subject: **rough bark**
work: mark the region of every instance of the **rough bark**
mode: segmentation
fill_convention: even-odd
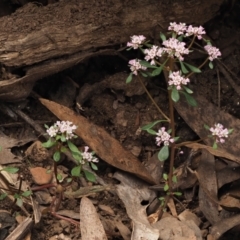
[[[21,8],[12,15],[1,18],[0,25],[0,62],[4,67],[19,68],[23,70],[24,76],[17,76],[11,75],[7,77],[0,76],[0,79],[5,80],[0,82],[0,99],[5,100],[15,100],[27,96],[34,82],[43,77],[67,68],[63,66],[60,66],[58,61],[62,62],[66,59],[74,58],[73,65],[82,60],[85,56],[104,48],[123,43],[129,40],[129,36],[136,34],[154,35],[166,29],[170,21],[179,21],[198,25],[204,23],[213,17],[217,12],[223,0],[132,0],[104,0],[100,1],[96,0],[68,0],[49,5],[44,7],[33,4],[28,4]],[[51,65],[52,71],[43,73],[43,65]],[[15,86],[21,87],[27,91],[21,93],[14,91]],[[30,76],[31,71],[40,73],[39,77],[35,76]],[[9,92],[9,83],[11,91]],[[77,53],[78,59],[75,58]]]

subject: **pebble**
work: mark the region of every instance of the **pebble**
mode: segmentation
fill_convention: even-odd
[[[51,182],[53,177],[53,173],[52,172],[48,173],[47,170],[47,169],[40,167],[34,167],[29,169],[32,176],[33,180],[36,184],[41,185],[47,184]]]

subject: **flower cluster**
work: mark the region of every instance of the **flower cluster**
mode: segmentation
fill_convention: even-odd
[[[141,65],[139,60],[137,59],[133,59],[129,61],[130,69],[133,73],[133,74],[137,75],[137,71],[140,70],[146,70],[147,68]]]
[[[179,58],[180,61],[183,61],[184,59],[182,55],[187,54],[189,54],[189,49],[185,47],[185,44],[187,43],[181,42],[177,39],[173,38],[169,38],[168,40],[163,41],[163,43],[162,43],[165,47],[163,48],[164,52],[168,53],[170,57],[176,56],[174,57]]]
[[[171,72],[169,76],[169,83],[168,81],[169,86],[176,86],[177,91],[178,90],[181,90],[182,89],[181,85],[186,85],[190,82],[189,78],[182,77],[180,74],[180,71],[174,71],[176,72]]]
[[[127,45],[129,47],[133,47],[131,48],[136,49],[140,47],[141,47],[141,46],[144,42],[146,38],[146,37],[142,35],[136,36],[138,35],[135,35],[131,37],[131,42],[128,42]]]
[[[202,39],[202,35],[206,34],[206,33],[203,27],[202,26],[196,27],[191,26],[193,25],[189,25],[186,31],[186,36],[190,36],[193,35],[197,36],[197,37],[199,40]]]
[[[213,134],[211,135],[216,137],[216,142],[224,143],[225,141],[224,137],[225,138],[228,138],[229,132],[230,131],[226,128],[224,128],[224,126],[222,124],[218,123],[213,126],[215,127],[212,127],[209,129],[212,133]]]
[[[171,22],[169,28],[167,29],[174,32],[178,35],[183,35],[190,36],[195,35],[198,39],[202,39],[202,35],[207,34],[202,26],[196,27],[192,27],[194,26],[190,25],[187,27],[185,23],[181,23],[177,24],[176,22]]]
[[[221,53],[219,49],[211,45],[206,45],[204,48],[207,52],[209,56],[209,60],[212,61],[222,55],[221,54]]]
[[[181,23],[177,24],[176,22],[171,22],[169,28],[168,26],[168,30],[172,31],[178,34],[179,35],[181,35],[185,33],[186,29],[186,25],[185,23]]]
[[[169,133],[167,131],[166,133],[165,127],[162,127],[161,130],[160,128],[156,134],[157,135],[156,139],[156,142],[157,146],[160,146],[162,142],[165,145],[163,146],[168,146],[169,144],[174,142],[174,141],[173,137],[172,139]]]
[[[82,152],[82,160],[84,165],[85,161],[90,162],[97,162],[99,161],[98,158],[94,157],[92,152],[88,152],[89,148],[90,147],[86,146],[84,148],[84,152]]]
[[[145,55],[146,53],[145,60],[149,61],[151,60],[150,64],[153,65],[155,65],[155,63],[154,59],[162,56],[163,52],[164,54],[163,48],[161,48],[155,45],[154,45],[149,49],[144,50]]]
[[[58,134],[63,135],[61,134],[65,135],[66,140],[68,140],[74,137],[75,135],[73,133],[76,129],[78,127],[71,122],[69,121],[57,121],[54,125],[47,129],[47,133],[48,133],[50,137],[56,137]]]

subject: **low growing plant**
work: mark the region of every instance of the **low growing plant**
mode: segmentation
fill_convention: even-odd
[[[195,27],[191,25],[188,26],[184,23],[178,23],[174,22],[169,25],[167,34],[160,33],[160,40],[159,45],[154,45],[147,41],[145,36],[141,35],[135,35],[131,37],[131,41],[127,43],[128,50],[140,50],[144,59],[133,59],[129,61],[129,65],[131,72],[126,80],[126,83],[131,83],[133,75],[136,75],[147,94],[160,113],[164,118],[142,127],[142,129],[155,136],[156,144],[160,149],[158,152],[158,159],[161,161],[170,160],[168,175],[164,172],[163,179],[165,183],[164,190],[167,196],[160,198],[162,208],[166,207],[170,197],[179,196],[181,193],[173,191],[173,183],[177,181],[177,177],[173,175],[174,163],[176,156],[176,151],[182,144],[177,143],[180,139],[175,133],[174,104],[184,97],[190,106],[196,107],[198,102],[192,97],[193,91],[187,86],[190,82],[190,77],[195,73],[201,73],[201,69],[206,63],[212,70],[213,66],[213,61],[221,56],[219,49],[213,46],[210,41],[204,37],[206,33],[203,27]],[[165,114],[156,103],[146,88],[141,77],[151,78],[159,75],[163,72],[167,85],[169,109],[169,115]],[[209,130],[210,136],[214,141],[213,148],[217,148],[218,144],[223,144],[228,136],[232,133],[233,129],[226,129],[220,122],[211,127],[203,123],[204,127]],[[206,59],[197,67],[185,61],[185,56],[191,54],[192,50],[197,50],[207,55]],[[161,124],[157,131],[155,130],[156,126]],[[160,212],[159,219],[161,214]]]

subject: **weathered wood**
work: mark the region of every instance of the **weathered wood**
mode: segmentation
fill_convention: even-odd
[[[27,4],[12,15],[1,18],[0,27],[0,62],[7,66],[18,66],[31,65],[45,60],[75,53],[80,51],[112,45],[126,42],[132,34],[148,34],[154,29],[163,30],[168,25],[170,21],[180,21],[189,23],[202,24],[214,16],[223,0],[191,0],[187,1],[177,0],[173,1],[147,0],[133,0],[129,1],[117,0],[104,0],[100,1],[78,0],[68,0],[42,7],[34,4]]]
[[[159,35],[159,32],[167,29],[170,21],[183,22],[199,25],[204,23],[213,17],[219,9],[220,5],[224,0],[127,0],[104,0],[100,1],[90,0],[66,0],[43,7],[35,4],[29,3],[11,15],[0,18],[0,63],[9,74],[0,74],[0,99],[10,101],[17,100],[27,97],[35,81],[72,66],[84,59],[86,55],[90,56],[100,50],[117,44],[126,43],[131,35],[136,34],[143,34],[149,36]],[[22,77],[10,73],[12,68],[17,69],[21,69],[24,74]],[[64,68],[64,61],[68,62]]]

